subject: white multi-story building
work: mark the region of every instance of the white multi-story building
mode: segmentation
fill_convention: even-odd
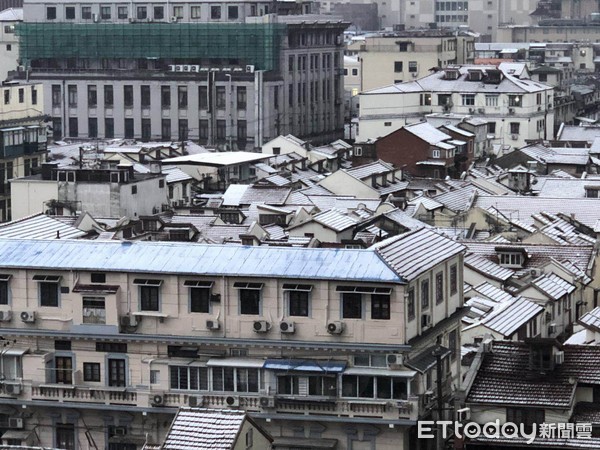
[[[197,3],[182,1],[161,5],[144,2],[55,2],[50,4],[36,0],[27,0],[24,5],[24,22],[19,29],[21,70],[18,76],[41,81],[45,87],[46,113],[52,116],[54,138],[136,138],[144,140],[194,140],[228,149],[254,149],[280,134],[290,133],[317,141],[330,141],[343,135],[342,33],[347,23],[328,17],[311,15],[311,3],[281,3],[238,1]]]
[[[274,437],[277,448],[412,449],[421,448],[414,432],[417,419],[428,415],[439,394],[448,402],[460,379],[460,319],[462,315],[462,288],[463,246],[430,230],[424,229],[395,237],[366,250],[313,249],[167,243],[72,240],[0,240],[0,316],[2,389],[0,393],[0,429],[19,430],[20,444],[71,449],[96,448],[137,449],[145,442],[160,442],[179,406],[244,409],[262,423]],[[436,388],[437,376],[442,377],[442,393]]]
[[[10,70],[16,70],[18,65],[18,57],[19,51],[18,40],[15,33],[16,25],[21,22],[23,13],[21,8],[9,8],[0,12],[0,81],[5,80]]]
[[[360,106],[359,125],[357,140],[364,141],[387,135],[393,131],[407,124],[422,121],[427,114],[437,113],[478,117],[488,122],[488,132],[492,135],[495,142],[517,148],[524,146],[527,139],[551,139],[553,135],[554,116],[553,103],[553,87],[527,79],[520,79],[510,74],[507,67],[475,66],[448,67],[415,81],[406,82],[364,92],[360,96]]]

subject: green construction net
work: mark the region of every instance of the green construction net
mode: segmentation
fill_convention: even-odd
[[[116,58],[157,58],[238,59],[247,64],[253,64],[257,70],[272,70],[277,68],[282,40],[286,30],[286,24],[192,23],[137,23],[111,24],[95,23],[91,24],[61,23],[22,23],[17,26],[16,32],[20,39],[20,57],[24,64],[36,59],[69,58],[107,59]]]

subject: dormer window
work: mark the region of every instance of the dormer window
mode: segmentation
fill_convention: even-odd
[[[499,256],[500,265],[506,267],[522,267],[524,262],[524,255],[519,252],[507,252],[505,253],[500,253]]]
[[[483,78],[483,72],[479,70],[470,70],[469,73],[469,80],[472,81],[481,81]]]
[[[459,78],[460,74],[459,70],[455,69],[446,69],[445,72],[445,79],[450,80],[456,80]]]

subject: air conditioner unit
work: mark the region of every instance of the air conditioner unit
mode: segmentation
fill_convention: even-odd
[[[145,20],[149,23],[153,22],[153,19],[149,17]]]
[[[543,272],[539,269],[531,269],[530,271],[530,275],[534,278],[535,278],[541,275],[542,273]]]
[[[413,78],[417,78],[418,74],[419,73],[413,72],[412,75]]]
[[[471,418],[471,412],[470,408],[465,408],[459,409],[456,411],[457,415],[457,421],[460,422],[465,422],[470,420]]]
[[[260,406],[263,408],[274,408],[275,406],[275,401],[274,397],[261,397],[260,400]]]
[[[508,114],[510,115],[514,115],[515,113],[515,109],[513,108],[509,108],[508,110]]]
[[[327,332],[330,334],[334,334],[338,335],[343,333],[344,329],[344,323],[339,321],[332,321],[334,322],[329,322],[327,325]]]
[[[157,407],[164,406],[165,402],[165,398],[164,394],[160,393],[156,393],[158,394],[153,394],[151,400],[151,405]]]
[[[475,108],[469,108],[469,113],[473,114],[474,112],[475,114]]]
[[[131,24],[132,23],[136,22],[136,19],[133,17],[129,17],[128,20]]]
[[[429,390],[423,394],[424,402],[426,404],[430,403],[432,401],[434,396],[433,391]]]
[[[294,322],[290,321],[281,321],[279,325],[279,326],[281,333],[287,333],[291,334],[295,332],[295,326]]]
[[[485,114],[485,108],[478,108],[478,113],[481,114]]]
[[[401,354],[387,354],[386,356],[386,360],[388,368],[392,368],[403,365],[403,355]]]
[[[512,134],[511,137],[512,140],[518,140],[519,136],[516,134]]]
[[[206,323],[206,328],[210,330],[219,330],[220,328],[220,322],[217,320],[207,320]]]
[[[8,420],[8,428],[15,429],[23,429],[24,425],[23,418],[14,417],[10,417]]]
[[[240,403],[240,400],[238,396],[227,396],[225,400],[226,405],[230,407],[239,407]]]
[[[217,303],[221,301],[221,294],[217,294],[219,293],[215,294],[211,294],[210,299],[211,302],[213,302]]]
[[[247,73],[254,73],[255,69],[255,66],[253,65],[246,65],[246,68],[245,69]]]
[[[253,328],[255,332],[260,333],[265,333],[269,331],[271,327],[270,323],[267,321],[262,320],[260,321],[255,321],[253,325]]]
[[[5,382],[4,383],[4,392],[9,395],[20,395],[22,391],[22,386],[21,382],[7,381]]]
[[[31,323],[35,322],[36,318],[35,313],[34,311],[24,311],[20,313],[20,317],[22,321],[27,323]]]
[[[204,402],[204,397],[200,396],[189,396],[188,399],[188,406],[193,407],[199,407],[203,406]]]
[[[553,104],[551,103],[548,104],[548,109],[552,109],[553,108]]]
[[[554,356],[554,361],[555,365],[560,365],[564,363],[564,351],[558,351]]]
[[[100,21],[100,18],[98,14],[93,14],[92,16],[93,22],[97,23],[98,22]]]
[[[112,432],[114,436],[125,436],[127,433],[127,428],[123,426],[114,426],[116,427],[112,428]]]
[[[170,20],[173,24],[174,23],[178,22],[178,17],[176,16],[172,16]]]
[[[121,316],[120,321],[121,326],[126,327],[135,327],[138,325],[138,321],[136,317],[134,316],[128,315],[124,315],[126,316]]]
[[[431,314],[430,314],[427,313],[422,315],[422,326],[423,328],[427,328],[431,326]]]
[[[0,321],[3,322],[7,322],[11,320],[12,318],[12,312],[10,311],[0,311]]]
[[[548,327],[548,333],[551,335],[556,333],[557,328],[556,323],[550,323]]]

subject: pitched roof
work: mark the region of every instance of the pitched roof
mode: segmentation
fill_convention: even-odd
[[[485,327],[500,334],[505,337],[510,337],[520,328],[536,316],[542,313],[544,309],[542,306],[523,298],[520,298],[506,303],[500,308],[488,315],[482,322]]]
[[[549,296],[551,299],[557,300],[574,291],[576,287],[552,272],[551,274],[546,274],[535,279],[532,284]]]
[[[371,247],[400,275],[407,280],[411,280],[440,263],[464,251],[464,246],[430,229],[423,228],[418,230],[405,233],[383,241]]]
[[[0,224],[0,238],[27,239],[72,239],[85,236],[87,233],[56,217],[52,216],[48,216],[42,213],[33,215],[9,222]]]
[[[598,332],[600,332],[600,307],[597,307],[592,310],[588,312],[578,319],[578,322],[586,328],[588,328]]]
[[[514,275],[514,271],[510,269],[501,266],[483,257],[470,253],[465,256],[464,265],[471,269],[484,275],[492,279],[500,281],[505,281]]]
[[[422,140],[432,145],[440,144],[439,143],[445,141],[452,139],[453,137],[436,128],[428,122],[421,122],[419,123],[412,124],[404,126],[404,130],[416,136]]]
[[[357,225],[358,220],[344,214],[340,211],[333,209],[319,214],[313,217],[314,221],[322,225],[335,231],[340,232]]]
[[[247,276],[310,279],[341,279],[379,282],[404,283],[403,279],[387,265],[377,251],[354,249],[269,247],[256,246],[210,245],[169,242],[128,241],[48,240],[32,240],[0,239],[0,268],[25,268],[55,270],[90,270],[163,274],[184,274],[243,277]]]
[[[509,293],[487,282],[484,282],[479,285],[472,288],[475,292],[495,302],[500,303],[512,300],[515,298]]]

